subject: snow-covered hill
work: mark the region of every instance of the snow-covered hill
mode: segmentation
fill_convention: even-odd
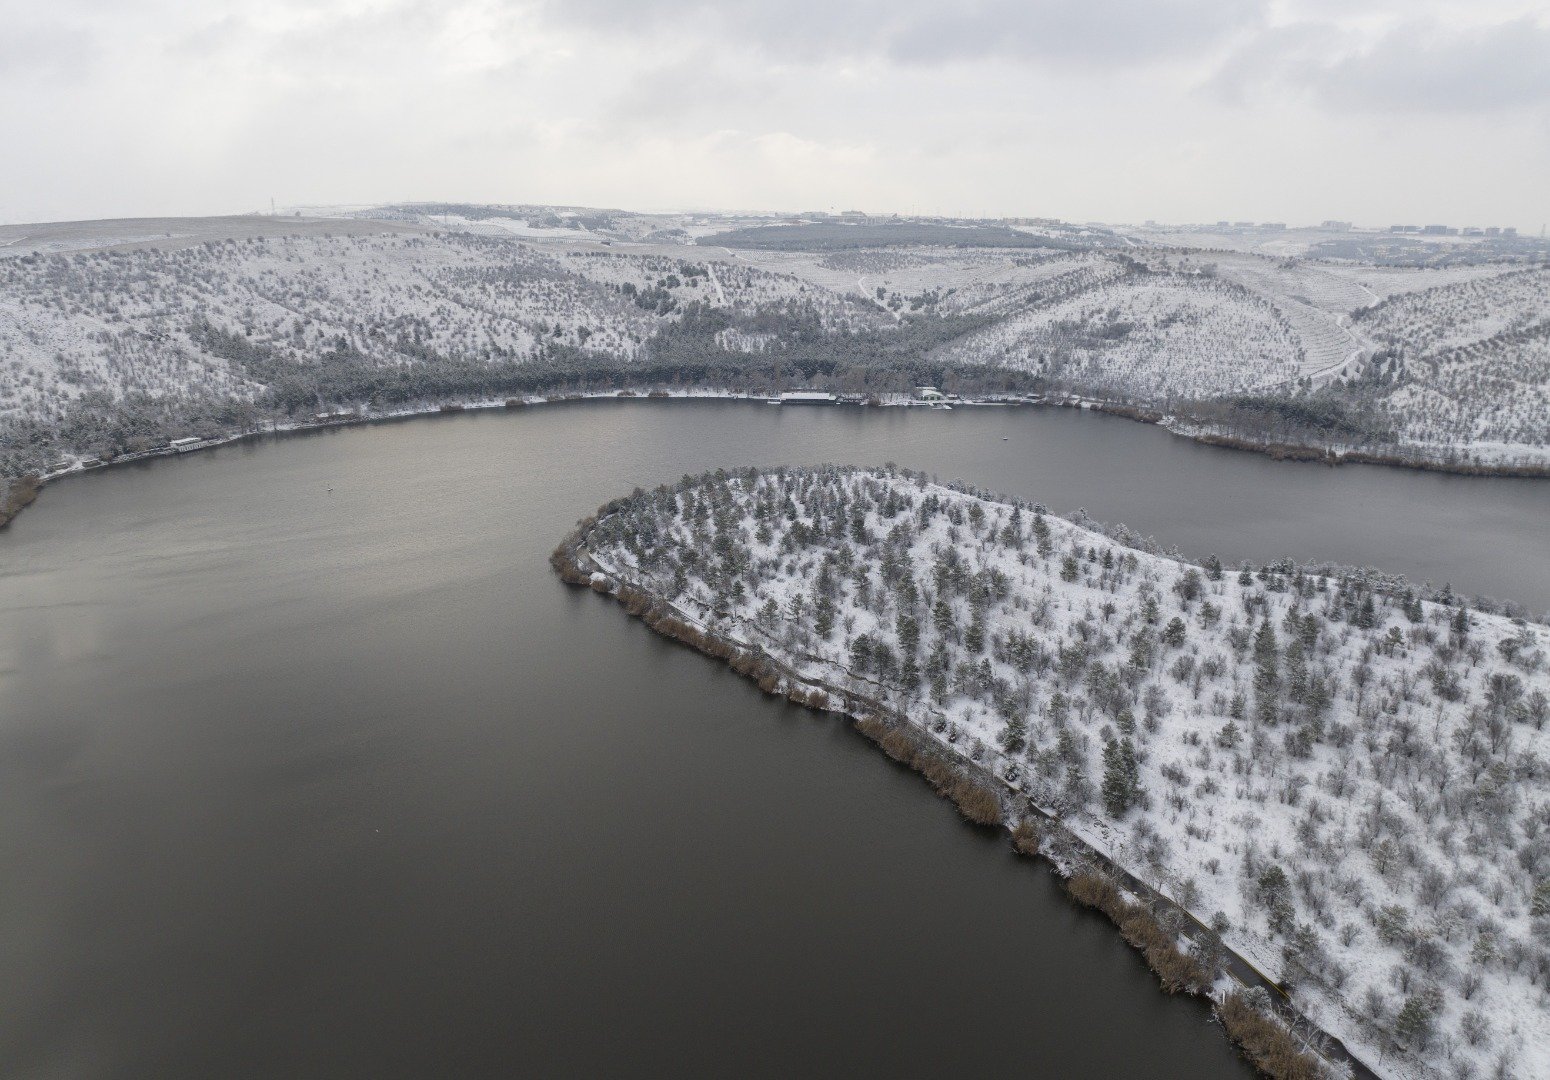
[[[480,386],[479,366],[537,366],[552,383],[607,367],[626,370],[672,336],[656,378],[684,378],[686,368],[759,383],[819,379],[840,365],[883,372],[844,384],[907,391],[914,380],[941,381],[964,367],[1014,373],[1021,385],[1165,410],[1244,395],[1323,393],[1353,404],[1341,440],[1432,459],[1506,463],[1550,462],[1550,419],[1542,328],[1550,317],[1550,271],[1497,264],[1431,270],[1327,264],[1254,254],[1091,244],[1069,229],[1056,247],[1004,248],[899,243],[818,251],[718,246],[748,219],[557,208],[448,206],[360,210],[345,218],[155,219],[0,228],[0,453],[11,468],[37,468],[35,457],[103,453],[95,422],[130,403],[162,403],[155,438],[228,429],[243,418],[357,407],[383,392],[384,372],[396,373],[395,393],[430,400]]]
[[[990,769],[1121,865],[1221,931],[1232,948],[1291,985],[1299,1006],[1386,1076],[1550,1075],[1550,685],[1544,625],[1475,609],[1443,591],[1419,590],[1370,570],[1193,565],[1129,534],[1065,521],[1039,507],[956,490],[901,471],[818,467],[708,475],[611,503],[581,542],[605,572],[667,600],[711,630],[757,643],[795,670],[903,710],[941,749]]]
[[[304,368],[344,354],[377,365],[534,359],[549,345],[627,360],[686,307],[699,303],[750,316],[768,306],[797,305],[834,328],[880,321],[876,311],[789,277],[743,265],[713,266],[713,260],[655,253],[533,244],[466,233],[390,235],[314,235],[247,238],[165,250],[156,247],[0,258],[0,416],[50,418],[72,400],[95,390],[115,400],[135,391],[155,396],[255,397],[289,367]],[[233,362],[233,349],[216,345],[209,329],[241,338],[244,355],[263,356],[264,365]]]
[[[1063,379],[1103,392],[1159,401],[1177,397],[1203,397],[1262,389],[1293,382],[1302,370],[1302,348],[1290,324],[1272,303],[1240,286],[1197,275],[1146,272],[1098,279],[1065,297],[1031,305],[979,333],[945,348],[941,356],[953,362],[999,363]]]

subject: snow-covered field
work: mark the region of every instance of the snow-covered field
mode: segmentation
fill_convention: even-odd
[[[794,668],[901,707],[945,748],[991,768],[1120,864],[1222,931],[1230,947],[1289,984],[1300,1007],[1385,1076],[1550,1076],[1550,686],[1544,625],[1473,609],[1447,593],[1420,592],[1374,571],[1312,570],[1285,564],[1253,570],[1191,565],[1123,532],[1110,535],[1029,506],[971,494],[895,471],[823,467],[711,475],[622,500],[584,538],[599,563],[737,637],[760,641]]]

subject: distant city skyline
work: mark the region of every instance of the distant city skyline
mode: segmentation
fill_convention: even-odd
[[[195,6],[167,0],[0,0],[0,142],[11,165],[0,178],[0,221],[245,212],[270,206],[434,200],[777,212],[831,209],[970,217],[1056,217],[1069,221],[1204,223],[1227,220],[1513,227],[1535,236],[1550,213],[1550,5],[1509,0],[1088,0],[986,0],[947,7],[911,0],[728,0],[724,3],[654,0],[469,0],[432,6],[390,0],[218,0]]]

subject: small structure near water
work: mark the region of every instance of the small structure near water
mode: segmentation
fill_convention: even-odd
[[[782,392],[779,399],[781,404],[835,405],[839,399],[833,393],[807,389]]]

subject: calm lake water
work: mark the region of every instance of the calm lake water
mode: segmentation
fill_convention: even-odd
[[[1550,608],[1550,484],[1296,465],[1199,446],[1124,420],[1059,411],[775,409],[764,405],[636,402],[461,415],[257,442],[56,484],[0,540],[0,1072],[23,1077],[369,1077],[593,1075],[839,1075],[1250,1076],[1198,1004],[1167,998],[1107,923],[1072,906],[1046,872],[1015,858],[843,725],[771,700],[718,665],[653,636],[610,601],[559,584],[545,558],[574,521],[610,497],[716,466],[824,461],[903,464],[1128,524],[1193,554],[1360,562]]]

